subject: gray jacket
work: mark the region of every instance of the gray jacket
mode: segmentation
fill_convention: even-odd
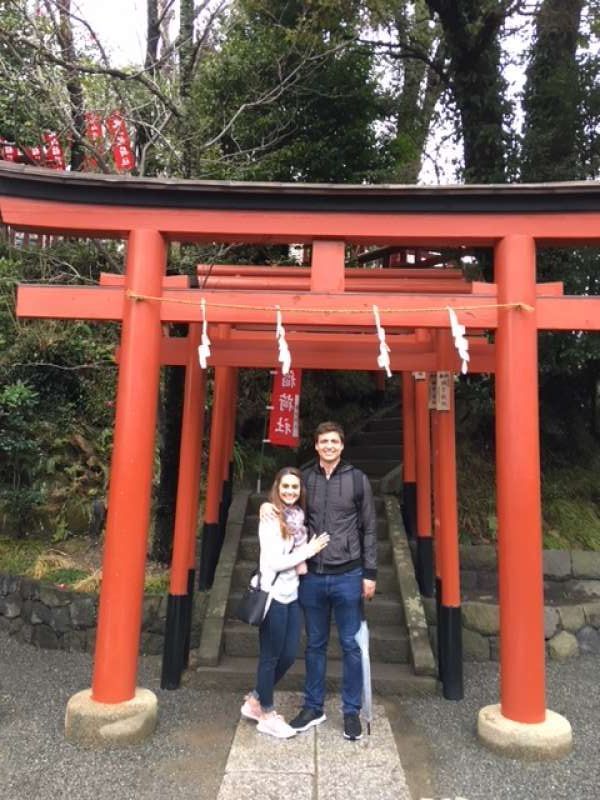
[[[377,545],[375,509],[371,487],[365,474],[345,462],[340,462],[328,480],[319,464],[317,461],[302,472],[307,496],[307,524],[310,537],[326,531],[331,537],[328,546],[307,562],[310,572],[333,574],[346,572],[356,567],[362,567],[364,577],[375,581],[377,572]],[[357,472],[362,479],[363,484],[362,501],[358,510],[355,497],[353,472]]]

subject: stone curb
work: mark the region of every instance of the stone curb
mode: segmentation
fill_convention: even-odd
[[[194,658],[194,663],[198,666],[217,666],[220,660],[227,606],[248,502],[251,492],[247,490],[242,490],[235,493],[230,507],[224,540],[212,588],[211,588],[199,646]]]
[[[411,661],[416,675],[437,676],[437,668],[429,637],[425,611],[415,576],[413,563],[397,497],[390,495],[384,495],[384,503],[388,524],[389,537],[392,544],[393,558],[403,606],[409,638]]]

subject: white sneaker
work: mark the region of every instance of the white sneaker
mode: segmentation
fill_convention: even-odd
[[[258,722],[257,731],[274,737],[283,739],[290,738],[296,735],[296,731],[289,725],[285,721],[279,714],[275,714],[262,719]]]
[[[241,716],[247,719],[257,722],[261,720],[261,711],[260,706],[257,702],[256,704],[251,702],[248,696],[245,701],[240,710]]]

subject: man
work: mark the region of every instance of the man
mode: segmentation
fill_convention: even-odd
[[[324,707],[327,652],[332,609],[335,617],[343,658],[342,700],[345,738],[352,740],[360,739],[362,735],[359,713],[361,708],[362,680],[361,652],[355,638],[361,623],[363,598],[370,600],[375,594],[377,562],[376,517],[371,487],[365,474],[340,459],[345,445],[343,428],[335,422],[322,422],[315,431],[315,449],[319,459],[303,472],[307,501],[307,522],[310,538],[326,531],[330,536],[329,546],[307,562],[309,572],[300,579],[299,601],[304,612],[307,642],[305,658],[306,672],[303,709],[289,724],[299,732],[325,721]]]

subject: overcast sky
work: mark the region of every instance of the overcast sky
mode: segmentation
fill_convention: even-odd
[[[75,0],[73,5],[78,7],[81,16],[87,20],[98,36],[101,42],[114,58],[116,63],[120,65],[131,63],[142,63],[144,59],[146,24],[146,5],[145,0]]]

